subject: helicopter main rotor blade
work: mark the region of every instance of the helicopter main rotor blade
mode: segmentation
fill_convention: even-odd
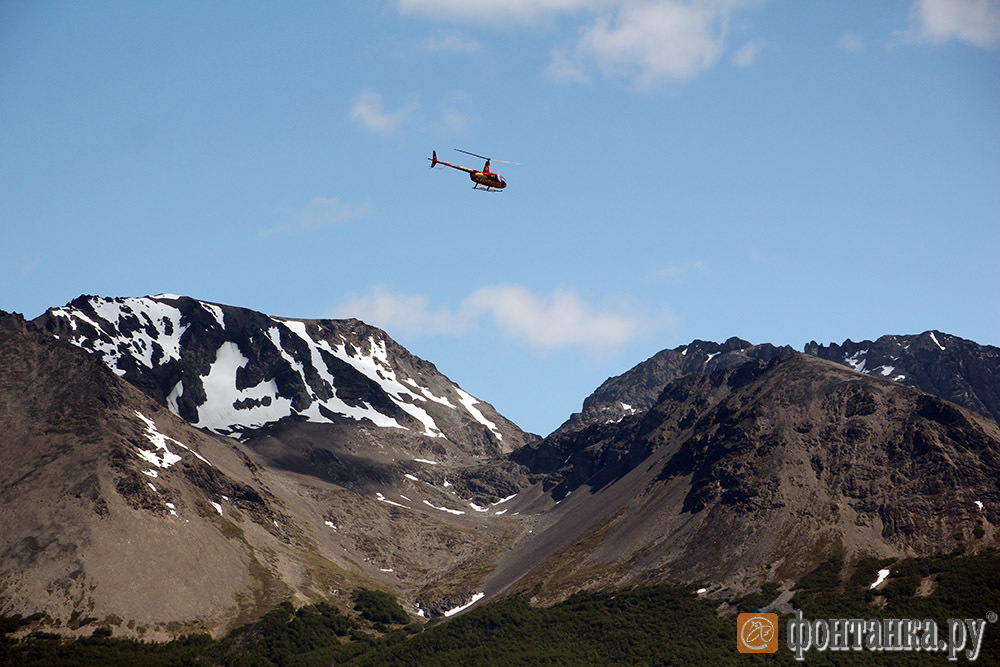
[[[498,159],[494,159],[467,151],[460,149],[455,148],[456,151],[482,159],[486,160],[490,160],[493,162],[497,162],[519,166],[524,166],[520,163],[512,162]]]

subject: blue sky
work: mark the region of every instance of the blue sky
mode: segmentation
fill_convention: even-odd
[[[1000,2],[993,0],[910,0],[807,3],[773,0],[398,0],[382,2],[57,3],[14,0],[0,4],[0,308],[34,317],[79,295],[130,296],[171,292],[291,317],[359,317],[377,326],[527,430],[545,434],[560,424],[598,384],[669,346],[731,337],[792,346],[936,330],[1000,346],[1000,85]],[[494,166],[510,184],[504,193],[477,192],[460,171],[427,169],[432,148],[445,160],[482,167],[454,147],[524,164]]]

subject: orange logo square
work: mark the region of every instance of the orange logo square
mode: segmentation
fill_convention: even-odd
[[[737,619],[737,648],[740,653],[775,653],[778,648],[778,615],[773,613],[740,613]]]

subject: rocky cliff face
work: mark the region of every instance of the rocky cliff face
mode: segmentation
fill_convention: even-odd
[[[854,342],[848,339],[841,346],[834,343],[826,346],[811,342],[805,346],[805,353],[846,365],[862,373],[899,382],[945,399],[1000,422],[1000,348],[981,344],[937,331],[928,331],[918,335],[887,335],[872,341]]]
[[[929,331],[919,335],[888,335],[872,341],[833,343],[827,346],[811,342],[804,347],[805,353],[847,366],[859,372],[911,386],[1000,421],[1000,348],[983,345],[941,332]],[[769,360],[793,350],[790,346],[778,347],[768,344],[753,345],[739,338],[731,338],[722,344],[697,340],[688,345],[662,351],[619,376],[610,378],[584,400],[582,411],[571,416],[556,432],[568,433],[596,423],[610,423],[650,408],[666,385],[689,374],[705,373],[742,364],[751,360]]]
[[[573,414],[556,432],[565,433],[579,430],[591,424],[616,422],[627,416],[647,410],[654,405],[660,393],[666,385],[686,375],[709,372],[742,364],[754,359],[767,360],[788,352],[791,348],[776,347],[769,344],[754,345],[744,340],[733,337],[721,344],[708,341],[695,340],[691,344],[662,351],[619,376],[610,378],[584,400],[582,412]]]

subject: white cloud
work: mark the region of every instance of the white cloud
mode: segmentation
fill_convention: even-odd
[[[454,34],[447,34],[425,38],[421,44],[423,48],[429,51],[460,54],[467,54],[476,53],[482,51],[482,46],[479,42]]]
[[[268,235],[287,232],[311,232],[347,223],[370,214],[372,209],[367,205],[349,205],[342,202],[337,197],[318,197],[313,198],[302,211],[295,215],[290,216],[286,222],[264,231],[262,235]]]
[[[594,25],[586,29],[577,45],[577,53],[584,59],[592,60],[606,76],[633,78],[641,86],[647,86],[663,79],[687,80],[711,67],[721,57],[726,26],[726,14],[708,3],[683,3],[674,0],[624,5],[613,19],[607,16],[600,16]]]
[[[361,92],[356,98],[350,112],[350,118],[367,129],[378,133],[391,134],[400,128],[412,115],[414,108],[412,104],[405,105],[393,111],[386,110],[383,105],[382,97],[379,93],[370,90]]]
[[[599,312],[573,292],[558,289],[549,295],[537,295],[519,285],[499,285],[479,289],[467,298],[463,305],[475,312],[489,312],[498,326],[509,335],[532,346],[546,348],[577,346],[595,350],[613,349],[635,337],[640,330],[640,322],[635,318],[611,312]]]
[[[864,37],[856,33],[850,31],[843,34],[837,41],[837,47],[844,52],[850,55],[859,55],[864,52],[866,46],[866,42]]]
[[[755,0],[620,0],[590,7],[598,10],[592,22],[580,30],[580,37],[571,48],[560,47],[554,48],[546,75],[556,80],[585,81],[589,69],[596,69],[606,77],[630,80],[639,88],[649,88],[664,81],[685,81],[701,74],[716,64],[724,53],[729,22],[735,11],[760,4]],[[762,49],[773,44],[756,40],[748,44],[735,54],[734,61],[739,66],[750,66]]]
[[[911,30],[902,37],[935,43],[943,43],[953,39],[983,48],[992,48],[1000,44],[1000,0],[915,0],[911,10]]]
[[[755,63],[762,50],[775,46],[773,42],[765,41],[753,41],[748,43],[734,53],[733,59],[733,63],[740,67],[750,67]]]
[[[352,298],[334,309],[332,316],[342,318],[353,317],[391,331],[396,330],[417,334],[462,334],[469,330],[472,322],[468,316],[454,313],[444,306],[431,310],[429,297],[417,294],[413,295],[391,293],[385,286],[376,286],[366,295]]]
[[[556,45],[551,51],[551,60],[544,73],[550,78],[561,81],[580,82],[590,80],[590,70],[596,70],[611,78],[621,78],[632,81],[640,88],[647,88],[663,81],[684,81],[699,75],[716,64],[724,52],[728,21],[737,10],[761,4],[761,0],[485,0],[477,3],[465,0],[397,0],[402,13],[417,13],[446,20],[503,23],[533,22],[576,13],[581,21],[576,43]],[[733,61],[742,66],[751,65],[765,43],[754,42],[744,47]],[[460,47],[464,42],[459,39],[440,43],[442,47],[449,45]]]
[[[706,274],[709,272],[709,266],[704,262],[699,260],[694,262],[666,266],[656,270],[649,274],[649,278],[656,280],[671,281],[683,278],[693,273]]]
[[[569,82],[586,82],[590,80],[583,62],[565,49],[559,48],[552,50],[550,63],[545,71],[546,76],[556,81]]]
[[[465,298],[455,311],[443,305],[433,309],[427,296],[418,294],[396,294],[381,286],[373,288],[367,295],[350,299],[336,308],[333,317],[355,317],[389,330],[418,334],[439,334],[462,335],[472,331],[483,317],[488,317],[505,334],[530,346],[539,348],[580,347],[593,352],[611,351],[636,337],[646,324],[641,318],[593,307],[573,291],[556,290],[549,294],[537,294],[520,285],[497,285],[479,288]]]
[[[471,20],[483,22],[528,22],[551,16],[558,13],[603,6],[615,3],[611,0],[481,0],[477,2],[468,0],[399,0],[398,4],[401,11],[405,13],[416,13],[455,20]]]

